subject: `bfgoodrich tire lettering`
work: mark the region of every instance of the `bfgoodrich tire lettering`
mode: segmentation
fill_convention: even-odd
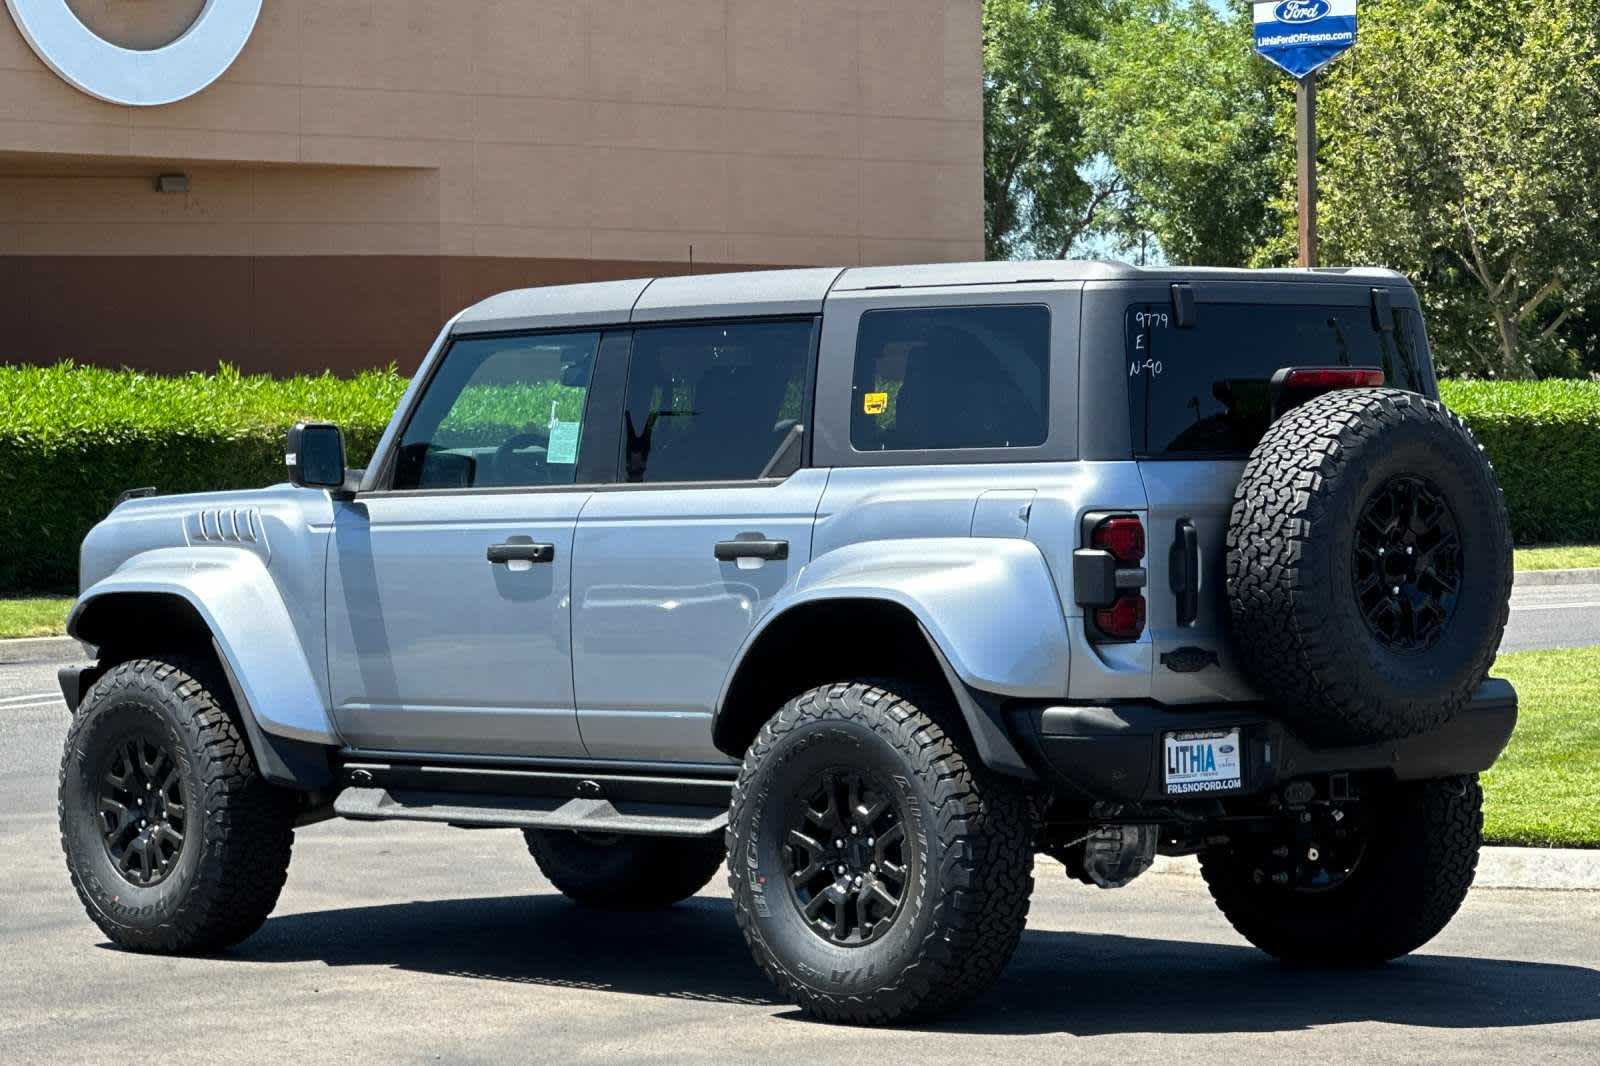
[[[758,963],[783,993],[815,1017],[832,1022],[889,1023],[951,1010],[980,994],[998,976],[1020,941],[1029,902],[1036,816],[1031,798],[1013,784],[975,768],[940,723],[947,711],[937,695],[919,693],[915,703],[892,690],[900,685],[842,682],[811,690],[790,701],[765,725],[747,752],[733,797],[728,834],[730,878],[736,918]],[[874,931],[867,943],[835,944],[809,924],[788,883],[791,862],[785,850],[795,798],[831,768],[858,771],[887,786],[904,832],[905,893],[886,931]]]
[[[205,663],[141,659],[118,664],[99,679],[85,697],[69,729],[61,769],[58,808],[62,843],[71,880],[89,916],[112,942],[134,950],[164,953],[205,953],[230,946],[255,932],[273,909],[285,880],[293,841],[294,795],[262,780],[236,716]],[[108,761],[136,734],[167,751],[176,769],[185,812],[182,843],[160,877],[142,885],[124,876],[108,849],[99,808]]]
[[[1227,539],[1227,589],[1236,654],[1246,672],[1296,733],[1316,743],[1350,744],[1415,735],[1442,725],[1464,706],[1494,660],[1508,616],[1512,575],[1509,524],[1501,492],[1488,462],[1467,427],[1438,402],[1395,389],[1340,390],[1311,400],[1275,422],[1253,452],[1236,490]],[[1397,638],[1372,624],[1373,592],[1392,597],[1395,611],[1427,610],[1426,626]],[[1441,516],[1394,516],[1390,497],[1422,499]],[[1371,563],[1389,541],[1394,575],[1373,591]],[[1442,529],[1450,546],[1437,548]],[[1362,523],[1389,524],[1379,532]]]

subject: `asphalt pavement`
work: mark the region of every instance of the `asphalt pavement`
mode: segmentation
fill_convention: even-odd
[[[299,831],[288,884],[276,914],[256,936],[227,954],[198,960],[141,956],[113,949],[85,917],[66,880],[55,825],[56,769],[68,718],[53,685],[59,644],[0,644],[0,854],[6,858],[0,911],[0,1056],[5,1062],[691,1062],[918,1063],[953,1061],[1172,1063],[1237,1062],[1596,1062],[1600,1041],[1600,892],[1476,890],[1447,931],[1415,957],[1372,971],[1328,972],[1282,968],[1247,946],[1221,919],[1196,878],[1151,874],[1122,890],[1107,893],[1070,883],[1057,865],[1041,858],[1029,927],[1019,953],[996,988],[972,1008],[939,1024],[880,1032],[816,1025],[776,998],[747,955],[720,882],[687,904],[651,914],[603,914],[572,907],[539,877],[515,832],[329,822]],[[1518,590],[1506,649],[1600,642],[1600,586]]]
[[[1530,585],[1518,584],[1512,596],[1512,612],[1501,650],[1511,652],[1544,648],[1566,648],[1600,645],[1600,584]]]

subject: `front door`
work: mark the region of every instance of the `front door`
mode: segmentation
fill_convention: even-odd
[[[574,757],[584,754],[575,716],[570,655],[570,600],[575,526],[591,489],[576,485],[582,424],[601,334],[590,332],[459,339],[444,355],[399,439],[388,486],[337,507],[328,578],[328,630],[331,697],[338,725],[347,743],[362,749],[447,754]]]
[[[770,600],[809,560],[813,522],[828,472],[802,468],[786,476],[770,467],[804,432],[809,399],[808,368],[815,341],[813,319],[641,328],[634,336],[625,420],[624,483],[595,494],[579,519],[574,550],[573,621],[574,677],[579,726],[590,755],[616,760],[727,763],[711,743],[710,714],[734,655]]]

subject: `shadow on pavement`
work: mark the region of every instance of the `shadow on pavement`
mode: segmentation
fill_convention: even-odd
[[[1544,1025],[1600,1018],[1600,971],[1577,966],[1444,956],[1418,956],[1372,970],[1320,971],[1285,968],[1249,947],[1030,929],[1001,982],[976,1005],[929,1028],[950,1032],[1017,1034],[1210,1033],[1294,1031],[1322,1025],[1368,1021],[1437,1028],[1494,1028]],[[781,1005],[749,957],[726,900],[701,899],[653,913],[606,913],[576,907],[556,895],[416,902],[288,915],[275,918],[227,958],[260,962],[321,961],[333,966],[374,965],[465,978],[769,1007]]]

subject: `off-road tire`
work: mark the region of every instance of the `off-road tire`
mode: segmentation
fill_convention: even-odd
[[[80,703],[68,732],[61,766],[58,811],[62,844],[71,880],[90,918],[114,944],[137,951],[168,954],[205,954],[232,946],[255,932],[272,912],[285,881],[293,843],[296,796],[263,780],[231,700],[213,665],[198,660],[145,658],[118,663],[97,680]],[[147,730],[171,751],[187,799],[184,838],[170,873],[157,883],[140,886],[125,879],[112,862],[98,824],[98,796],[106,758],[135,730]]]
[[[849,681],[815,688],[790,700],[763,727],[745,755],[732,800],[728,836],[730,880],[736,918],[755,959],[780,991],[814,1017],[831,1022],[887,1024],[949,1012],[980,995],[998,977],[1020,942],[1030,901],[1037,818],[1035,800],[1017,783],[984,770],[956,739],[960,734],[947,696],[891,681]],[[807,776],[827,767],[866,767],[891,782],[906,815],[904,839],[917,845],[920,875],[912,878],[902,907],[881,937],[859,946],[834,945],[808,926],[790,890],[780,844],[787,831],[782,812]]]
[[[694,895],[717,874],[726,858],[722,839],[700,840],[630,835],[594,835],[563,831],[523,830],[527,847],[542,874],[564,895],[584,905],[609,909],[640,910],[669,906]]]
[[[1440,404],[1416,394],[1390,388],[1329,392],[1290,411],[1271,426],[1251,456],[1236,489],[1227,536],[1226,583],[1235,655],[1246,673],[1296,734],[1319,745],[1357,744],[1415,735],[1441,726],[1464,707],[1494,661],[1509,614],[1511,539],[1504,499],[1489,462],[1465,424]],[[1453,611],[1425,647],[1386,647],[1370,624],[1358,596],[1357,531],[1370,502],[1389,486],[1406,479],[1424,485],[1445,503],[1460,544]],[[1404,563],[1398,551],[1388,562]],[[1377,592],[1387,595],[1387,577]]]
[[[1345,882],[1323,892],[1304,893],[1255,879],[1256,864],[1248,853],[1230,848],[1208,850],[1201,855],[1201,871],[1216,903],[1236,931],[1261,950],[1292,964],[1339,966],[1373,965],[1410,953],[1434,938],[1453,918],[1472,884],[1481,843],[1481,792],[1476,775],[1395,785],[1378,810],[1367,851]]]

